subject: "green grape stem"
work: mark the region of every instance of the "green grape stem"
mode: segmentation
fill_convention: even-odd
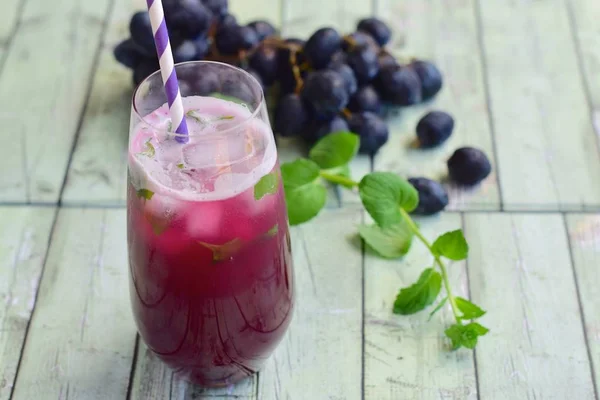
[[[460,317],[461,314],[456,303],[455,297],[452,291],[448,276],[447,267],[441,258],[433,249],[432,245],[426,237],[424,237],[417,225],[406,210],[399,208],[403,219],[416,237],[419,239],[432,255],[441,272],[443,282],[453,314],[457,324],[462,325]],[[332,183],[354,188],[358,186],[359,183],[345,176],[333,174],[324,171],[320,171],[320,176],[324,179]]]

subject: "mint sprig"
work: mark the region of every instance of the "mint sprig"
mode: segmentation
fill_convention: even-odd
[[[424,270],[416,282],[400,290],[394,302],[393,313],[408,315],[424,310],[435,303],[444,287],[445,295],[430,314],[430,318],[448,302],[456,322],[445,330],[445,334],[451,340],[453,349],[462,347],[473,349],[479,338],[490,330],[476,322],[462,323],[483,316],[486,312],[471,301],[454,295],[449,281],[448,272],[444,259],[459,261],[467,258],[469,247],[461,230],[447,232],[436,239],[432,244],[423,234],[409,213],[417,207],[419,201],[418,193],[408,181],[391,172],[374,172],[367,175],[358,183],[350,177],[348,164],[355,156],[359,147],[359,137],[348,132],[339,132],[325,136],[310,150],[309,159],[301,158],[289,163],[284,163],[281,167],[290,224],[295,225],[306,222],[315,217],[326,204],[326,183],[342,186],[351,190],[357,189],[363,205],[376,224],[359,226],[359,234],[369,248],[384,258],[400,258],[409,251],[413,238],[417,238],[429,251],[432,257],[433,266]]]

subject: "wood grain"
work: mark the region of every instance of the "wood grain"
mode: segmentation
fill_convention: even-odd
[[[518,209],[579,210],[600,207],[600,157],[590,118],[564,0],[552,0],[534,3],[514,1],[491,0],[480,2],[480,14],[490,96],[490,106],[495,127],[500,179],[506,209]]]
[[[361,399],[362,289],[362,261],[360,243],[355,240],[356,227],[362,217],[357,209],[324,211],[318,219],[308,224],[293,228],[292,237],[296,291],[296,307],[291,327],[281,343],[259,376],[259,400],[277,399]]]
[[[125,212],[120,210],[62,209],[59,213],[43,275],[35,311],[32,318],[15,386],[13,400],[50,398],[121,399],[126,395],[131,367],[135,340],[135,329],[128,299],[128,276],[126,245]]]
[[[394,110],[388,117],[390,139],[375,159],[375,169],[393,171],[407,177],[422,176],[432,179],[447,181],[447,160],[458,147],[471,146],[483,150],[488,156],[493,165],[493,172],[478,188],[464,189],[446,182],[450,200],[449,209],[461,210],[476,209],[489,209],[496,210],[500,208],[500,193],[494,156],[494,147],[487,105],[483,63],[479,47],[477,21],[475,11],[476,0],[423,1],[415,0],[386,1],[380,0],[376,13],[388,22],[393,32],[393,40],[389,46],[389,51],[405,63],[413,57],[433,61],[444,75],[444,86],[436,98],[424,104]],[[417,123],[422,116],[432,110],[440,110],[450,113],[455,120],[455,129],[450,139],[440,147],[433,149],[420,149],[415,146]]]
[[[563,219],[560,214],[466,214],[465,219],[466,235],[471,244],[468,262],[472,299],[489,312],[480,321],[491,330],[477,345],[476,357],[480,398],[509,399],[568,399],[594,399],[594,392],[575,285]]]
[[[0,76],[0,109],[4,113],[15,116],[21,121],[21,126],[13,130],[13,135],[21,140],[6,141],[0,150],[0,159],[15,154],[22,154],[23,171],[13,174],[3,174],[0,180],[0,200],[19,202],[28,201],[53,203],[58,200],[71,150],[87,94],[103,24],[110,7],[110,0],[89,1],[83,2],[76,0],[59,0],[50,2],[43,0],[28,0],[25,4],[21,21],[13,39]],[[14,178],[20,174],[26,179]]]
[[[579,294],[579,299],[582,310],[587,342],[587,347],[591,360],[593,377],[595,381],[596,397],[598,397],[598,389],[600,385],[600,292],[598,288],[598,282],[600,282],[600,215],[573,214],[567,217],[571,249]]]
[[[0,226],[0,400],[9,399],[28,325],[35,302],[39,280],[47,250],[52,223],[56,210],[52,207],[33,208],[15,207],[0,207],[0,218],[3,222]]]
[[[399,289],[413,284],[424,269],[432,265],[432,257],[426,248],[415,240],[407,257],[399,260],[384,260],[373,254],[367,255],[365,261],[365,330],[364,334],[365,380],[365,399],[436,399],[440,398],[463,399],[477,399],[477,392],[474,361],[471,351],[450,351],[448,342],[444,336],[444,330],[455,321],[447,305],[429,321],[429,314],[434,307],[412,316],[393,315],[392,311],[394,301]],[[446,214],[439,217],[423,218],[418,221],[424,235],[432,241],[443,232],[462,228],[460,214]],[[450,278],[456,295],[468,298],[468,281],[464,263],[457,263],[449,266]]]

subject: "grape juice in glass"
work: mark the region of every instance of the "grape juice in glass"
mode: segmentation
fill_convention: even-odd
[[[228,65],[209,62],[193,62],[176,65],[190,135],[186,139],[173,132],[160,73],[155,73],[142,82],[134,94],[128,158],[128,238],[131,302],[140,337],[154,353],[184,378],[205,386],[228,385],[256,372],[261,367],[280,341],[290,322],[294,304],[294,292],[291,253],[285,202],[275,144],[261,88],[258,82],[246,72]]]

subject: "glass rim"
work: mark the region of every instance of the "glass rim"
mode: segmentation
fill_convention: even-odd
[[[202,135],[198,133],[192,133],[184,134],[170,131],[163,127],[159,127],[147,121],[145,117],[141,115],[137,108],[136,101],[137,96],[141,88],[151,79],[161,74],[160,81],[164,91],[164,84],[162,78],[162,73],[160,68],[144,79],[134,90],[131,102],[133,111],[135,115],[141,122],[155,131],[175,137],[198,137],[213,138],[227,134],[233,131],[237,131],[240,127],[255,119],[265,104],[265,96],[263,88],[256,78],[246,71],[241,68],[223,62],[200,60],[198,61],[191,61],[174,64],[174,68],[192,64],[217,65],[226,67],[240,74],[251,81],[252,85],[259,89],[260,95],[258,100],[256,109],[252,111],[248,117],[234,124],[226,129],[219,131],[218,135]]]

